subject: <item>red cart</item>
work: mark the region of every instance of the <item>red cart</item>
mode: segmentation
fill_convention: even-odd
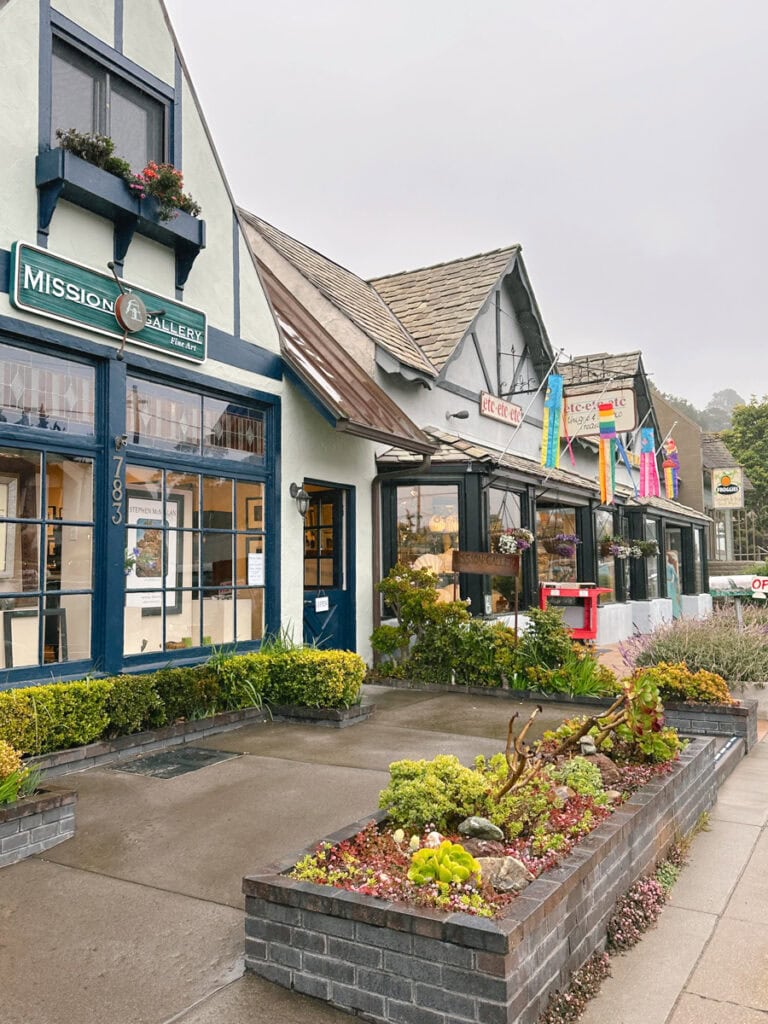
[[[592,583],[584,583],[572,582],[566,583],[540,582],[540,598],[539,605],[541,609],[546,609],[549,600],[562,598],[575,599],[583,605],[583,615],[582,626],[566,621],[573,638],[579,640],[595,640],[597,635],[597,619],[598,599],[600,595],[610,593],[610,588],[599,587]]]

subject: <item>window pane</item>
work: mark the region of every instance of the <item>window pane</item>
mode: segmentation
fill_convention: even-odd
[[[264,568],[264,536],[236,535],[236,585],[247,585],[252,586],[256,585],[263,586]]]
[[[78,527],[47,524],[46,529],[46,590],[89,590],[92,586],[92,565],[93,531],[91,527]]]
[[[703,574],[703,546],[702,531],[698,529],[694,528],[693,532],[694,548],[694,569],[695,591],[698,595],[702,592]]]
[[[235,639],[239,642],[261,639],[264,633],[264,589],[252,589],[237,591],[236,612],[237,618]]]
[[[6,509],[5,515],[10,518],[33,519],[40,518],[40,474],[41,456],[39,452],[17,449],[0,449],[0,481],[3,485],[3,503]]]
[[[488,492],[489,510],[489,532],[490,552],[497,552],[500,535],[505,529],[522,526],[520,496],[514,492],[490,487]],[[516,581],[515,577],[493,576],[491,580],[491,589],[492,611],[497,613],[514,609],[514,598]]]
[[[458,485],[412,485],[397,488],[397,560],[408,566],[428,569],[437,574],[439,594],[442,600],[449,601],[453,600],[452,552],[459,549]]]
[[[204,529],[222,529],[231,530],[233,526],[233,481],[227,478],[215,477],[203,477],[203,513],[202,524]]]
[[[228,598],[222,599],[217,595],[205,593],[203,603],[204,607],[203,644],[208,645],[220,645],[234,642],[234,613],[235,603],[231,598],[231,592]]]
[[[93,493],[93,465],[92,460],[52,454],[47,454],[46,459],[46,519],[51,520],[61,520],[85,522],[93,522],[94,516]]]
[[[173,503],[174,500],[182,499],[182,513],[179,519],[179,527],[191,527],[199,522],[199,496],[200,478],[197,474],[189,473],[178,473],[166,471],[166,504]]]
[[[165,650],[171,650],[200,646],[201,641],[200,624],[200,603],[198,597],[194,592],[184,591],[176,594],[172,606],[181,609],[176,613],[166,612],[166,637]]]
[[[646,576],[646,593],[648,599],[655,599],[660,596],[659,583],[659,555],[652,555],[645,558]],[[645,539],[648,541],[656,541],[658,544],[658,524],[656,520],[645,517],[644,522]]]
[[[131,442],[155,449],[195,453],[200,451],[201,398],[185,391],[146,381],[139,378],[129,377],[127,384],[126,415],[126,432]]]
[[[672,603],[673,618],[679,618],[682,614],[682,530],[678,527],[673,528],[667,527],[665,531],[666,548],[665,555],[665,564],[667,597]]]
[[[72,361],[4,345],[3,357],[0,361],[0,422],[23,426],[29,426],[90,436],[94,434],[95,370]]]
[[[202,581],[204,586],[222,588],[227,591],[232,587],[233,577],[232,535],[227,533],[202,533]]]
[[[56,40],[54,41],[52,95],[52,131],[51,146],[57,146],[56,130],[73,128],[81,132],[103,131],[99,118],[99,77],[88,61],[80,57],[75,51]]]
[[[536,540],[538,575],[541,581],[561,583],[577,580],[576,542],[572,539],[576,534],[576,512],[574,508],[564,507],[538,507],[536,515]]]
[[[126,470],[126,488],[128,492],[128,502],[127,521],[134,524],[138,518],[151,514],[159,519],[162,509],[162,470],[150,467],[127,465]],[[155,503],[148,506],[140,503],[150,501]]]
[[[203,401],[204,416],[203,445],[204,454],[221,458],[229,458],[244,461],[262,461],[265,451],[264,414],[232,405],[226,402],[206,397]]]
[[[610,540],[615,534],[613,513],[606,510],[596,510],[595,515],[596,537],[598,556],[598,586],[610,588],[611,593],[600,597],[600,603],[612,603],[616,601],[616,560],[609,550]]]
[[[91,657],[91,608],[92,600],[90,595],[64,595],[58,600],[61,615],[46,613],[45,652],[46,660],[72,661],[86,660]]]
[[[264,485],[260,483],[253,483],[237,482],[237,530],[261,531],[265,530],[264,495]]]
[[[115,144],[115,155],[127,160],[133,169],[138,171],[146,167],[150,160],[161,163],[165,161],[164,142],[164,108],[161,103],[111,74],[110,110],[109,133]]]
[[[5,642],[2,646],[3,665],[5,668],[38,665],[39,629],[39,613],[36,606],[31,608],[7,610],[2,611],[4,638]]]

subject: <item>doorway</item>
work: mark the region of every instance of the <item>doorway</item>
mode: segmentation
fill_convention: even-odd
[[[351,489],[333,485],[305,482],[303,486],[309,496],[309,504],[303,525],[304,575],[303,631],[304,642],[325,649],[355,649],[354,567],[352,536],[353,502]]]

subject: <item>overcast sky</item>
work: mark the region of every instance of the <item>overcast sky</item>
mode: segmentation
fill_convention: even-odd
[[[768,157],[768,4],[763,0],[650,0],[642,5],[621,0],[389,0],[385,3],[338,0],[278,2],[259,0],[165,0],[235,196],[240,204],[366,278],[445,261],[519,242],[552,344],[572,354],[641,349],[655,384],[702,407],[714,391],[732,386],[746,398],[768,392],[766,272]]]

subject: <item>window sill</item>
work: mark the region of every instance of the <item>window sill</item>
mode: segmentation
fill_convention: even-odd
[[[121,264],[136,232],[174,250],[176,257],[176,288],[183,288],[196,257],[205,246],[206,222],[181,211],[170,221],[159,220],[157,201],[150,197],[139,201],[123,180],[60,148],[55,148],[39,154],[36,163],[36,185],[39,192],[38,230],[46,235],[58,202],[61,198],[112,221],[114,225],[114,260]]]

